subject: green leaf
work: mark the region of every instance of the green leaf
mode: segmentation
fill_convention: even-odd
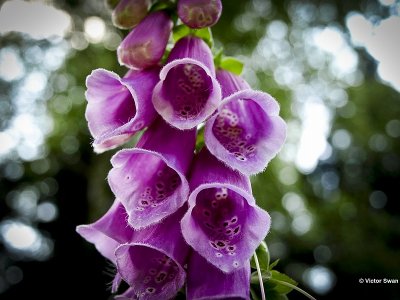
[[[279,295],[286,295],[294,289],[282,283],[287,283],[296,286],[299,284],[288,276],[275,270],[268,271],[262,270],[261,272],[264,285],[265,293],[268,294],[273,295],[275,298],[270,297],[266,299],[274,299]],[[251,275],[251,279],[250,281],[252,285],[256,285],[254,290],[257,290],[256,286],[259,284],[259,278],[257,272],[253,272]],[[283,298],[278,298],[281,299]]]
[[[280,259],[276,259],[275,261],[270,264],[269,269],[270,270],[271,270],[279,263]]]
[[[192,29],[185,25],[186,24],[182,24],[175,27],[174,26],[173,34],[173,38],[174,42],[176,42],[180,40],[180,39],[189,35],[192,35],[202,39],[207,43],[210,48],[212,48],[213,44],[213,40],[212,36],[211,29],[207,27],[208,28],[196,29]]]
[[[261,275],[263,282],[267,282],[271,277],[272,276],[270,272],[268,271],[262,270],[261,273]],[[251,280],[250,280],[252,284],[258,284],[259,282],[258,272],[256,271],[251,274]]]
[[[256,252],[260,267],[261,270],[265,270],[268,271],[269,269],[270,257],[268,248],[266,243],[263,240],[256,250]],[[251,267],[255,269],[257,268],[256,265],[254,258],[254,254],[251,260]]]
[[[276,287],[274,289],[280,294],[286,294],[293,290],[292,288],[282,284],[279,281],[288,283],[292,285],[297,286],[298,283],[285,274],[279,272],[275,270],[272,270],[271,273],[271,281],[276,284]]]
[[[191,33],[191,29],[187,26],[183,24],[174,27],[173,32],[173,39],[175,43],[181,39],[182,38],[190,34]]]
[[[287,300],[286,296],[282,294],[280,294],[275,290],[276,286],[276,284],[270,281],[268,281],[264,283],[264,289],[266,297],[267,300]],[[260,296],[258,295],[261,295],[260,287],[257,283],[256,285],[251,285],[251,291],[253,291],[251,295],[252,295],[254,300],[260,300]]]
[[[225,57],[221,60],[220,67],[220,68],[224,69],[233,73],[237,75],[239,75],[242,73],[244,65],[243,62],[242,62],[237,59],[233,57]]]

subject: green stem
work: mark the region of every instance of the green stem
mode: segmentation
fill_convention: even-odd
[[[263,280],[259,263],[258,258],[256,252],[254,252],[254,258],[256,265],[259,281],[261,292],[261,294],[262,300],[266,300],[265,293],[264,289]]]
[[[305,291],[298,287],[290,283],[283,281],[271,278],[269,279],[271,282],[275,282],[284,285],[293,289],[294,289],[302,294],[308,298],[312,300],[316,300],[316,298],[315,298]]]

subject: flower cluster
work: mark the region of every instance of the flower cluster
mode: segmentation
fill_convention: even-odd
[[[249,299],[250,258],[270,228],[270,216],[258,207],[252,194],[249,176],[263,171],[282,146],[286,132],[285,122],[279,117],[279,105],[269,94],[254,90],[239,76],[215,66],[212,53],[208,45],[193,32],[177,41],[165,61],[162,61],[174,25],[168,12],[161,10],[149,10],[149,0],[121,0],[113,11],[113,21],[121,28],[134,28],[122,42],[117,51],[119,62],[130,69],[124,77],[103,69],[94,70],[87,78],[87,102],[86,116],[96,152],[102,152],[120,146],[140,131],[144,131],[135,148],[119,150],[111,159],[112,168],[108,176],[109,185],[116,199],[109,211],[94,224],[77,226],[78,233],[95,245],[98,251],[116,266],[117,273],[113,282],[113,292],[116,292],[121,281],[125,281],[130,288],[116,299],[171,299],[186,284],[187,299]],[[222,9],[220,0],[178,0],[177,12],[181,21],[191,28],[199,28],[214,25],[220,16]],[[204,148],[195,150],[200,130],[204,139]]]

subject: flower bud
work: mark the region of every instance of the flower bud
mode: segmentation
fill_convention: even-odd
[[[116,6],[112,13],[112,21],[115,26],[121,29],[129,29],[134,27],[147,15],[149,8],[151,4],[151,0],[121,0]]]
[[[119,46],[117,51],[119,63],[130,68],[139,69],[143,69],[157,64],[162,57],[165,51],[173,25],[169,17],[165,12],[158,11],[148,15],[145,19],[143,19],[135,29],[129,33]]]
[[[188,26],[192,28],[200,28],[212,26],[217,23],[221,15],[222,11],[222,5],[221,0],[179,0],[178,5],[178,15],[182,22]]]

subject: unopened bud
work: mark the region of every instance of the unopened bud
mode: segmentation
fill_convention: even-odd
[[[129,29],[134,27],[147,15],[149,8],[151,4],[151,0],[121,0],[117,5],[113,11],[112,16],[112,21],[115,26],[122,29]]]

